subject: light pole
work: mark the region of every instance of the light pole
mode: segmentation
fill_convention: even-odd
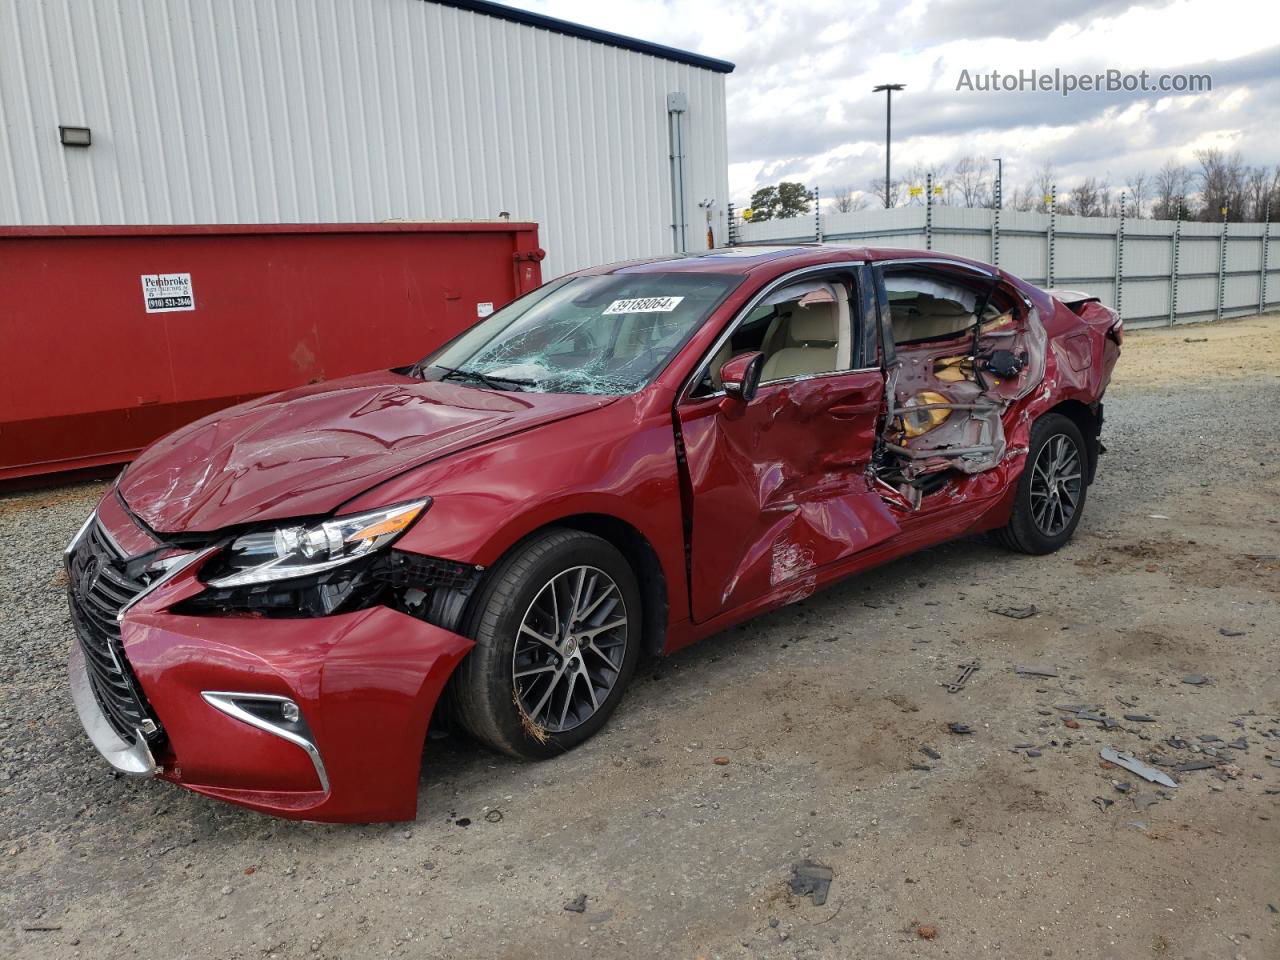
[[[997,175],[995,195],[995,205],[997,208],[1002,207],[1002,158],[997,157],[993,160],[997,165]]]
[[[891,141],[891,102],[892,92],[904,90],[904,84],[882,84],[874,87],[873,92],[886,92],[886,162],[885,185],[885,206],[887,210],[891,205],[890,147]]]

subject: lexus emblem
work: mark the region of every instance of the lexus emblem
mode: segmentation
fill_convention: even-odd
[[[79,599],[83,602],[87,602],[100,577],[101,563],[97,557],[90,557],[87,561],[81,576],[76,585],[76,592]]]

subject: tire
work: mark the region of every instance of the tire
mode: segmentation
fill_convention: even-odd
[[[634,671],[641,645],[643,612],[636,577],[622,553],[602,538],[575,530],[552,527],[519,544],[492,571],[477,596],[466,625],[476,645],[451,678],[454,717],[472,737],[496,751],[527,759],[541,759],[561,754],[588,739],[602,727],[617,706]],[[582,610],[595,603],[576,627],[566,622],[570,608]],[[604,629],[622,618],[624,626]]]
[[[1008,525],[994,532],[996,540],[1010,549],[1033,555],[1043,555],[1057,550],[1071,539],[1083,513],[1088,489],[1089,452],[1080,429],[1072,420],[1062,415],[1050,413],[1040,418],[1033,424],[1026,464],[1018,482],[1015,502]],[[1058,491],[1056,496],[1045,490],[1055,486]],[[1069,504],[1071,515],[1065,516]],[[1069,459],[1064,463],[1063,454]]]

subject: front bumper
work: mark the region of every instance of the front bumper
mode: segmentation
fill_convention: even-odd
[[[120,645],[164,736],[150,748],[141,734],[130,744],[110,727],[90,688],[79,644],[74,644],[69,663],[72,691],[82,723],[96,747],[117,770],[136,775],[152,774],[192,790],[276,816],[335,822],[411,821],[416,815],[420,764],[429,720],[449,675],[473,644],[469,639],[382,606],[320,618],[288,619],[241,616],[183,616],[168,609],[202,590],[196,564],[128,609],[120,623]],[[259,712],[234,709],[237,696],[297,705],[300,720],[283,733],[278,723],[264,723]]]
[[[127,742],[115,732],[92,691],[84,655],[79,643],[73,643],[68,663],[69,683],[73,701],[81,723],[93,744],[112,767],[123,773],[134,776],[151,776],[156,774],[157,768],[147,742],[139,730],[134,742]]]

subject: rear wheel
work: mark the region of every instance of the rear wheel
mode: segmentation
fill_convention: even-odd
[[[608,541],[580,531],[556,529],[539,534],[519,546],[494,569],[479,597],[469,625],[476,645],[453,677],[455,710],[461,725],[478,740],[503,753],[535,759],[551,756],[578,745],[602,727],[619,702],[637,661],[641,635],[641,601],[635,577],[624,557]]]
[[[995,533],[997,539],[1009,548],[1030,554],[1044,554],[1057,550],[1071,538],[1081,518],[1087,493],[1087,454],[1084,439],[1077,425],[1067,417],[1050,413],[1033,424],[1025,469],[1019,479],[1014,507],[1008,525]]]

